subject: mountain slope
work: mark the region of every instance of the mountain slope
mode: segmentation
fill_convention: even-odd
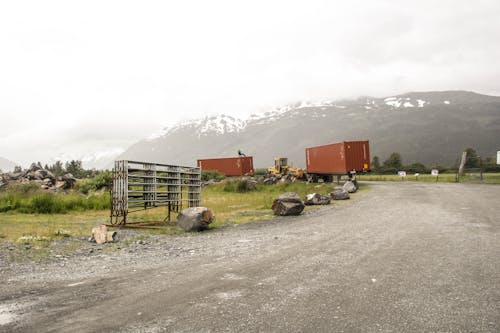
[[[6,172],[13,171],[16,165],[15,163],[9,160],[2,157],[0,157],[0,170],[4,172]]]
[[[198,158],[235,156],[238,149],[254,157],[254,167],[265,167],[271,164],[275,156],[287,156],[297,166],[304,166],[305,147],[350,140],[370,140],[371,156],[377,155],[383,160],[393,151],[401,153],[404,163],[421,162],[425,164],[450,164],[455,162],[465,147],[474,147],[481,156],[493,156],[500,147],[500,97],[482,95],[463,91],[447,91],[443,92],[419,92],[381,98],[364,97],[353,100],[314,102],[302,102],[275,109],[260,115],[253,115],[245,120],[223,115],[181,123],[156,135],[138,142],[125,151],[118,159],[132,159],[177,164],[194,165]]]

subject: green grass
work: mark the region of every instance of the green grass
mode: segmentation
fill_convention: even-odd
[[[403,179],[397,175],[381,175],[373,174],[361,175],[357,175],[357,179],[360,181],[392,181],[435,182],[456,182],[456,173],[443,173],[436,177],[429,174],[421,174],[417,177],[409,174]],[[483,178],[482,183],[491,184],[500,184],[500,173],[483,173]],[[467,174],[460,178],[460,182],[482,182],[479,178],[479,174]]]
[[[6,189],[0,191],[0,213],[12,211],[28,214],[60,214],[75,211],[102,210],[110,208],[110,196],[108,192],[102,191],[96,192],[86,195],[72,191],[55,193],[40,189],[36,184],[29,183],[21,184],[10,186]]]
[[[228,184],[215,184],[203,189],[202,194],[202,205],[212,209],[216,215],[216,221],[212,224],[215,228],[229,222],[238,224],[258,220],[268,220],[274,217],[271,207],[274,200],[278,195],[287,192],[296,192],[300,197],[304,198],[307,194],[315,192],[323,194],[329,194],[333,189],[333,185],[324,183],[317,184],[301,182],[293,183],[281,183],[274,185],[268,185],[258,184],[256,191],[239,192],[237,185],[233,190],[228,191]],[[318,209],[318,206],[307,206],[306,210]]]
[[[90,197],[75,193],[59,194],[48,193],[44,195],[37,190],[31,193],[23,188],[15,192],[10,200],[18,200],[14,209],[11,208],[0,213],[0,241],[11,241],[21,243],[27,242],[40,245],[41,248],[45,243],[65,237],[89,236],[92,228],[97,225],[109,222],[109,208],[103,209],[99,204],[103,198],[99,196],[95,205]],[[295,192],[304,198],[306,194],[316,192],[324,194],[331,192],[333,188],[333,184],[309,184],[301,182],[270,185],[257,184],[257,190],[239,193],[237,186],[234,192],[228,191],[224,183],[211,185],[202,189],[202,205],[212,209],[216,215],[216,219],[211,228],[218,228],[230,223],[244,223],[252,221],[272,219],[274,216],[271,209],[272,202],[280,194],[286,192]],[[129,214],[129,221],[162,221],[166,216],[166,207]],[[181,229],[176,226],[174,222],[166,223],[162,230],[151,230],[147,232],[158,234],[169,234],[182,233]],[[0,202],[4,202],[8,194],[0,193]],[[306,210],[318,209],[318,206],[309,206]],[[175,221],[177,215],[172,213],[171,220]],[[110,197],[104,197],[108,204]],[[88,202],[82,205],[82,200]]]
[[[26,214],[14,212],[0,213],[0,240],[41,244],[45,242],[66,237],[85,236],[90,236],[92,228],[99,224],[106,223],[109,215],[109,211],[98,211],[76,212],[65,214]]]

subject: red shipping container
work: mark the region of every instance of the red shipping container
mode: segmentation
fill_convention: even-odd
[[[253,157],[249,156],[247,157],[221,158],[203,159],[197,160],[197,166],[201,168],[201,170],[213,170],[221,173],[227,176],[232,176],[253,175]]]
[[[343,142],[307,148],[306,149],[306,158],[307,174],[332,174],[341,175],[346,174],[354,170],[357,172],[368,171],[370,170],[370,158],[369,141],[347,141]]]

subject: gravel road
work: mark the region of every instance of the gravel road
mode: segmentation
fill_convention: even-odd
[[[11,332],[500,332],[500,186],[427,183],[370,183],[370,189],[347,205],[334,204],[303,216],[284,218],[205,233],[174,236],[153,236],[138,244],[109,254],[102,251],[52,261],[37,265],[0,263],[0,331]]]

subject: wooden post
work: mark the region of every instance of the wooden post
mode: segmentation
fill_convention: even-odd
[[[466,161],[467,156],[467,152],[465,150],[462,154],[462,155],[461,161],[458,173],[459,176],[463,176],[464,172],[464,168]]]

